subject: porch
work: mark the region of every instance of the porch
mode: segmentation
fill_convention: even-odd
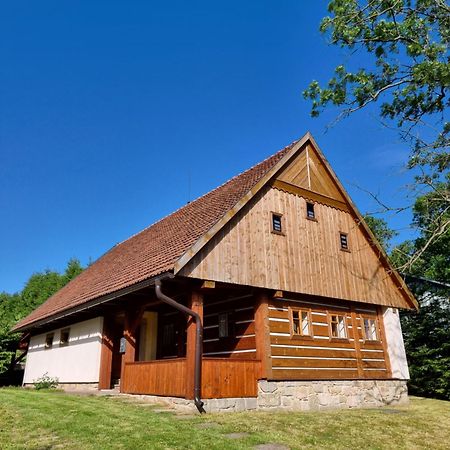
[[[134,297],[128,299],[126,309],[118,309],[105,316],[100,367],[99,389],[107,389],[119,383],[121,393],[194,399],[194,390],[196,341],[196,325],[193,320],[173,307],[158,300],[150,288]],[[267,297],[242,287],[222,287],[186,284],[164,281],[164,291],[179,303],[198,314],[201,319],[203,331],[201,350],[201,399],[258,397],[258,380],[265,377],[262,359],[264,359],[263,341],[263,308],[267,303]]]
[[[126,362],[124,366],[123,377],[121,381],[121,392],[133,394],[143,394],[176,397],[189,398],[191,394],[187,389],[187,365],[186,358],[176,358],[178,359],[138,362]],[[207,399],[216,398],[257,397],[257,381],[260,377],[261,365],[260,360],[219,358],[202,358],[202,382],[201,386],[202,398]]]

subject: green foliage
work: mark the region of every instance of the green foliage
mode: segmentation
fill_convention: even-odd
[[[64,273],[60,274],[58,272],[47,270],[41,273],[35,273],[30,277],[21,293],[11,294],[0,292],[0,374],[6,371],[9,367],[12,357],[15,353],[17,346],[21,336],[20,333],[11,333],[10,330],[18,321],[27,315],[72,279],[82,272],[83,268],[78,260],[72,258],[68,263]]]
[[[366,223],[369,227],[381,245],[385,249],[386,253],[390,247],[390,243],[393,238],[399,234],[395,230],[390,229],[387,223],[384,219],[375,217],[370,215],[365,215],[364,219]]]
[[[418,198],[415,204],[413,223],[419,231],[419,237],[413,241],[407,241],[394,249],[391,259],[397,267],[404,267],[407,274],[419,281],[409,283],[420,303],[419,313],[413,312],[403,313],[401,317],[405,343],[411,375],[410,390],[415,394],[446,399],[450,400],[450,288],[438,287],[421,279],[431,279],[450,286],[450,230],[448,226],[450,222],[450,213],[445,196],[450,187],[450,176],[448,182],[437,184],[435,190]]]
[[[50,377],[47,372],[42,376],[35,380],[33,380],[33,385],[36,390],[49,389],[55,389],[57,388],[59,383],[59,379],[56,377]]]
[[[334,75],[328,82],[326,87],[321,87],[318,81],[313,81],[303,93],[304,97],[312,100],[312,117],[318,116],[325,106],[332,105],[342,107],[344,117],[372,103],[381,102],[379,109],[381,118],[394,121],[402,137],[411,143],[410,167],[420,166],[431,170],[419,179],[426,182],[437,177],[450,167],[449,141],[450,123],[445,121],[445,114],[449,107],[450,69],[448,49],[450,38],[450,6],[443,0],[331,0],[328,5],[329,15],[322,20],[319,30],[329,36],[331,43],[352,52],[348,62],[358,61],[361,51],[369,56],[367,67],[351,70],[343,65],[336,66]]]
[[[450,306],[448,294],[436,292],[426,294],[416,290],[421,306],[419,312],[408,312],[402,314],[401,319],[411,378],[409,387],[411,394],[450,400]]]

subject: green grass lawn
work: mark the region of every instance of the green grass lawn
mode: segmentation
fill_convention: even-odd
[[[412,398],[409,407],[368,410],[350,410],[314,413],[279,413],[258,412],[204,415],[183,417],[170,413],[153,411],[153,406],[143,406],[122,398],[67,395],[60,392],[40,391],[6,388],[0,390],[0,449],[157,449],[180,448],[211,449],[244,449],[267,443],[282,444],[293,449],[343,448],[398,449],[450,449],[450,402],[418,398]],[[226,437],[231,433],[247,433],[238,438]]]

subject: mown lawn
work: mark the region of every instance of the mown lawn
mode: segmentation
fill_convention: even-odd
[[[347,448],[394,449],[450,449],[450,402],[418,398],[412,398],[410,407],[311,413],[268,413],[264,412],[195,416],[180,416],[170,413],[153,411],[153,406],[143,406],[128,400],[119,398],[69,395],[60,392],[40,391],[6,388],[0,390],[0,449],[157,449],[180,448],[211,449],[245,449],[268,443],[281,444],[293,449]],[[226,436],[232,433],[245,433],[237,436]]]

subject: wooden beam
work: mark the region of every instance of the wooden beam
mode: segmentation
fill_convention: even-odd
[[[111,323],[110,325],[111,317],[106,315],[103,320],[103,326],[101,348],[100,368],[98,389],[111,389],[111,376],[112,364],[113,346],[113,342],[111,334]]]
[[[268,305],[269,298],[266,292],[262,291],[256,295],[255,318],[255,330],[256,352],[256,358],[261,361],[261,378],[272,378],[272,364],[270,340],[269,312]]]
[[[358,329],[357,320],[357,316],[355,310],[355,306],[351,304],[351,317],[353,337],[355,346],[356,358],[357,363],[358,375],[360,378],[364,378],[364,371],[362,363],[361,347],[359,342],[360,334]],[[363,332],[363,324],[361,324],[361,329]]]
[[[217,286],[216,285],[215,281],[207,280],[203,281],[203,282],[201,286],[201,289],[213,289]]]
[[[126,344],[125,348],[125,352],[122,356],[121,378],[123,381],[124,373],[124,367],[126,362],[134,362],[136,358],[136,346],[137,340],[136,331],[142,319],[145,309],[145,304],[137,309],[125,312],[124,334],[122,335],[125,339]],[[121,384],[121,392],[122,390],[122,382]]]
[[[186,399],[194,399],[194,379],[195,357],[196,331],[196,324],[192,317],[189,316],[188,320],[187,329],[186,356]],[[203,325],[203,296],[199,291],[193,290],[187,307],[199,314]]]

